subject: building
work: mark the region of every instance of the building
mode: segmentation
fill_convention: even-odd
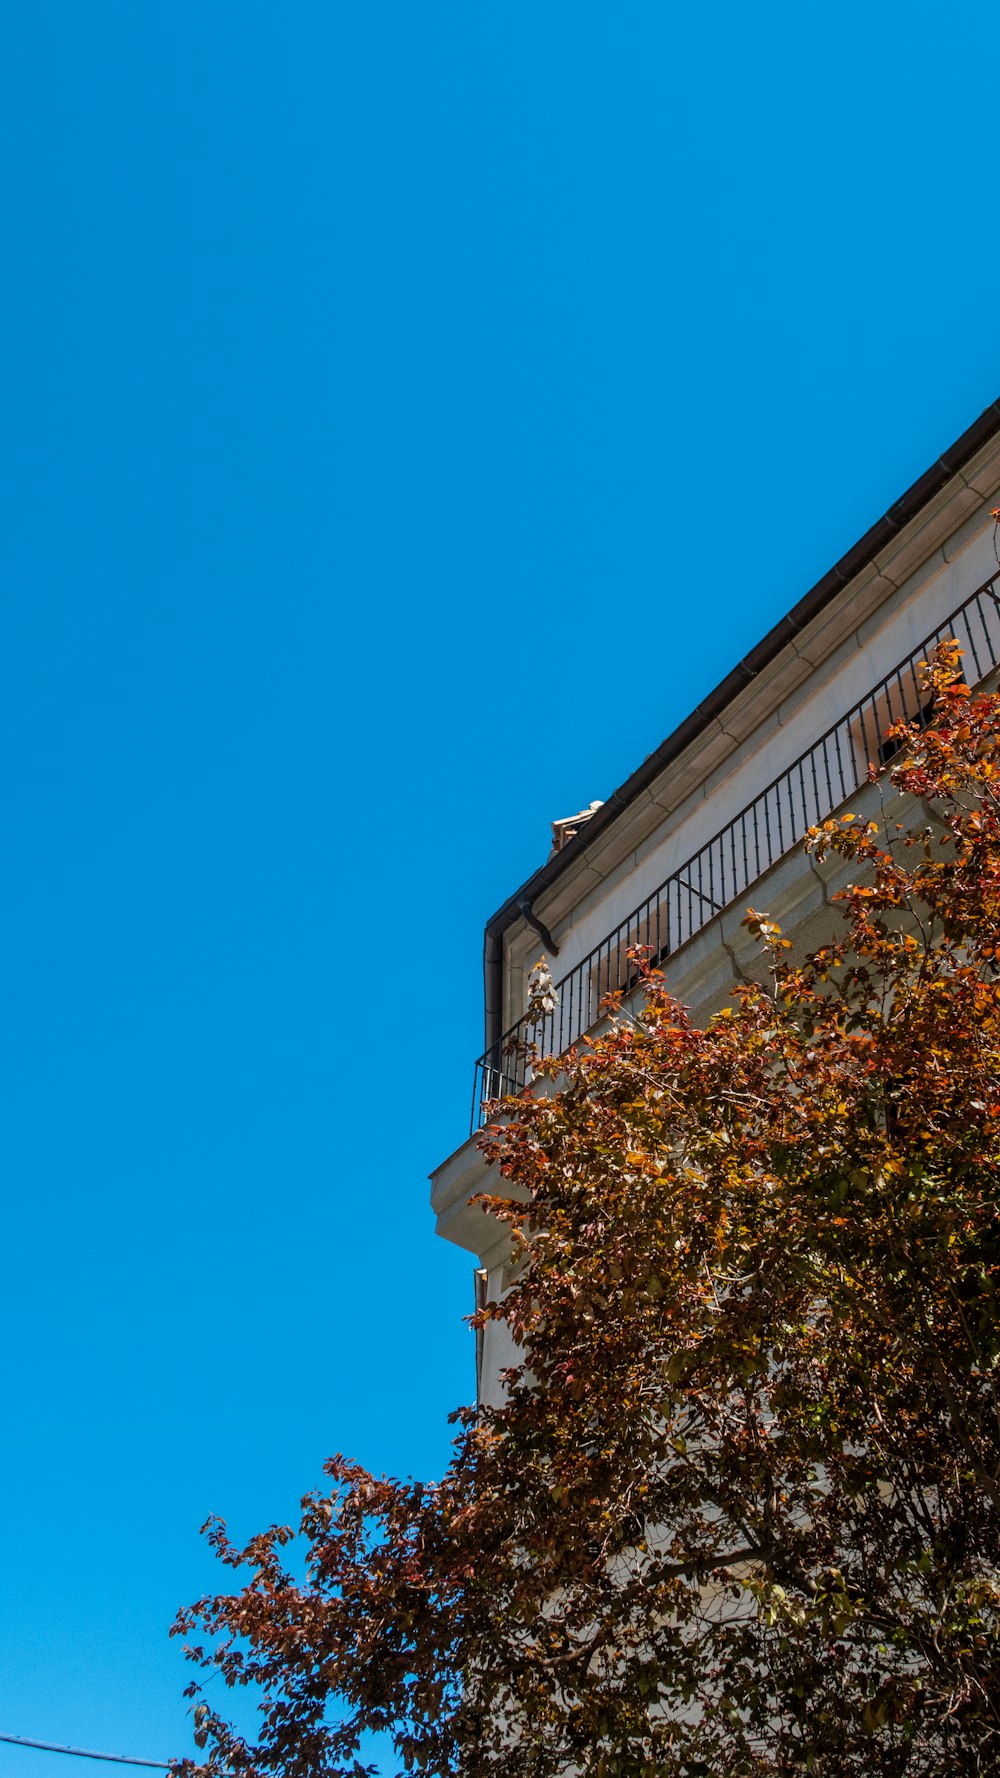
[[[938,638],[956,636],[969,684],[983,684],[1000,667],[1000,565],[992,510],[1000,501],[1000,401],[977,420],[608,799],[554,825],[550,857],[487,923],[484,949],[486,1046],[473,1071],[471,1132],[431,1177],[438,1232],[475,1255],[481,1294],[501,1295],[508,1256],[506,1231],[469,1200],[490,1185],[477,1137],[484,1102],[525,1085],[523,1066],[508,1050],[511,1034],[530,1034],[524,1018],[530,970],[543,951],[556,985],[556,1007],[533,1032],[542,1049],[558,1053],[595,1024],[602,996],[630,984],[629,946],[646,945],[665,972],[668,987],[701,1021],[727,1002],[735,981],[754,972],[760,953],[741,925],[748,904],[770,913],[802,953],[822,943],[836,925],[828,904],[846,869],[838,859],[820,867],[800,848],[805,829],[845,805],[879,819],[881,789],[868,783],[869,762],[887,758],[883,736],[890,723],[922,715],[918,666]],[[496,1400],[500,1368],[512,1360],[504,1327],[491,1322],[479,1349],[480,1397]]]

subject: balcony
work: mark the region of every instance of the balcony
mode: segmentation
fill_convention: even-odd
[[[556,984],[556,1009],[536,1023],[522,1017],[475,1063],[471,1131],[483,1125],[490,1102],[524,1090],[531,1072],[522,1046],[531,1042],[545,1054],[561,1054],[598,1022],[601,1002],[610,993],[634,985],[634,966],[627,955],[632,947],[647,947],[652,962],[661,964],[749,890],[770,868],[799,846],[809,828],[838,811],[867,781],[870,762],[885,763],[894,749],[883,742],[887,728],[902,720],[926,724],[931,712],[920,690],[920,664],[940,641],[953,636],[963,651],[963,667],[969,685],[980,685],[1000,664],[1000,571],[956,608],[923,642],[656,889]]]

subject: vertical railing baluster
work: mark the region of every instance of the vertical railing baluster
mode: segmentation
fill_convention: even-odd
[[[992,637],[986,620],[985,611],[990,611],[995,617],[996,613],[996,605],[984,606],[981,594],[977,594],[975,604],[983,631],[984,645],[988,651],[991,667],[996,666],[998,657],[993,645]]]
[[[865,707],[863,703],[859,708],[859,719],[863,751],[864,755],[863,762],[863,772],[874,763],[877,763],[877,747],[874,754],[869,741],[865,719]]]
[[[817,821],[820,819],[820,796],[817,769],[817,753],[822,746],[825,761],[825,743],[820,743],[810,750],[810,760],[815,812],[813,819]],[[806,825],[807,827],[813,824],[807,819]],[[827,765],[827,780],[830,778]]]
[[[965,617],[965,626],[968,645],[974,663],[976,680],[981,680],[985,675],[981,665],[972,628],[971,616],[968,612]],[[965,676],[967,682],[971,682],[967,670]]]
[[[834,730],[836,759],[839,783],[842,797],[848,794],[845,782],[843,761],[841,752],[840,737],[841,724],[838,724]],[[852,789],[856,781],[856,773],[855,778],[852,782]],[[830,810],[835,805],[831,801]]]

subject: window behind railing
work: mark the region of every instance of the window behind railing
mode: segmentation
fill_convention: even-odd
[[[867,781],[869,765],[885,763],[897,748],[884,740],[886,730],[902,720],[925,724],[933,713],[920,684],[920,665],[940,641],[952,636],[963,651],[963,669],[970,686],[981,682],[1000,662],[1000,572],[979,588],[908,656],[668,878],[556,984],[556,1010],[534,1023],[522,1017],[475,1065],[472,1128],[483,1122],[483,1109],[490,1101],[524,1089],[531,1066],[518,1046],[532,1041],[543,1054],[561,1054],[598,1020],[600,1004],[607,994],[630,986],[635,977],[629,949],[644,945],[655,963],[667,959],[733,901]]]

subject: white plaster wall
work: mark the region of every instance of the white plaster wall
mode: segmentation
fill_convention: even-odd
[[[520,1356],[506,1322],[489,1321],[483,1331],[481,1372],[478,1381],[478,1399],[482,1405],[498,1407],[503,1404],[504,1392],[501,1381],[501,1372],[520,1362]],[[499,1263],[488,1270],[486,1284],[487,1301],[500,1301],[506,1287],[506,1267]]]

